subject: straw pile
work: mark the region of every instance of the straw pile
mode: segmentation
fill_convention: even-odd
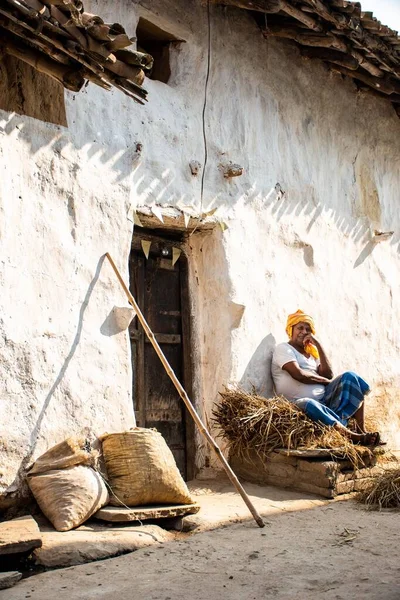
[[[349,439],[334,428],[325,426],[311,420],[297,407],[282,397],[275,397],[271,399],[266,399],[253,393],[249,393],[238,388],[233,388],[220,393],[222,400],[213,411],[213,418],[221,434],[228,443],[231,452],[239,456],[244,456],[250,449],[261,455],[265,455],[279,448],[292,449],[328,449],[332,455],[350,460],[354,465],[361,464],[363,456],[370,451],[363,447],[354,445]]]
[[[398,467],[386,471],[374,479],[368,487],[360,492],[357,497],[357,500],[365,505],[370,509],[380,510],[384,508],[400,508],[400,468]]]

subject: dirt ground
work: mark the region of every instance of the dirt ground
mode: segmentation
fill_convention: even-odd
[[[247,490],[258,509],[265,518],[266,527],[261,529],[251,520],[247,520],[246,508],[227,482],[217,482],[197,482],[193,487],[202,508],[202,524],[200,533],[178,536],[177,540],[110,559],[36,575],[21,582],[11,589],[0,591],[0,600],[93,600],[125,600],[136,598],[151,600],[248,600],[265,598],[309,600],[323,598],[327,600],[400,600],[400,563],[398,557],[400,526],[400,512],[368,512],[353,501],[330,501],[269,487],[246,485]]]

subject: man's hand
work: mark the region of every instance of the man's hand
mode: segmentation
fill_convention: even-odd
[[[303,344],[305,347],[310,344],[312,344],[316,346],[318,348],[322,347],[321,346],[320,342],[317,340],[313,334],[309,333],[303,339]]]
[[[327,385],[330,383],[330,379],[325,377],[318,373],[314,371],[301,369],[296,361],[295,361],[284,364],[281,368],[286,371],[292,378],[302,383],[309,384],[318,384]]]
[[[329,380],[333,379],[333,371],[329,361],[323,348],[321,344],[315,337],[313,334],[309,333],[303,339],[303,344],[306,349],[308,344],[312,344],[316,346],[319,353],[320,363],[318,367],[318,374]]]

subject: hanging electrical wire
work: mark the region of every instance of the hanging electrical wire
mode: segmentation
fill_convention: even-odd
[[[210,4],[210,0],[207,0],[207,15],[208,37],[207,67],[205,83],[204,94],[204,100],[202,114],[202,123],[204,147],[204,164],[201,181],[201,200],[200,213],[202,213],[203,203],[204,187],[205,175],[208,158],[208,147],[206,125],[206,112],[208,96],[208,87],[210,75],[211,61],[211,25]]]
[[[204,92],[204,98],[202,110],[202,129],[204,149],[204,162],[201,179],[200,199],[199,220],[203,212],[204,186],[206,170],[208,159],[208,144],[206,126],[206,114],[208,95],[208,89],[211,66],[211,23],[210,4],[210,0],[207,0],[207,27],[208,33],[207,56],[207,64],[205,81]],[[194,233],[198,226],[198,222],[190,234],[191,236]]]

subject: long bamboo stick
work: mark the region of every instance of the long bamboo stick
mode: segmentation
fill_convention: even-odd
[[[214,440],[200,418],[186,392],[173,371],[159,345],[152,331],[146,321],[139,307],[124,281],[110,254],[107,251],[106,255],[130,303],[135,310],[137,316],[150,341],[161,361],[167,373],[174,385],[192,417],[197,425],[201,433],[213,449],[221,462],[230,480],[243,499],[253,517],[260,528],[262,528],[266,525],[250,500],[246,492],[242,486],[223,455],[219,447]]]

